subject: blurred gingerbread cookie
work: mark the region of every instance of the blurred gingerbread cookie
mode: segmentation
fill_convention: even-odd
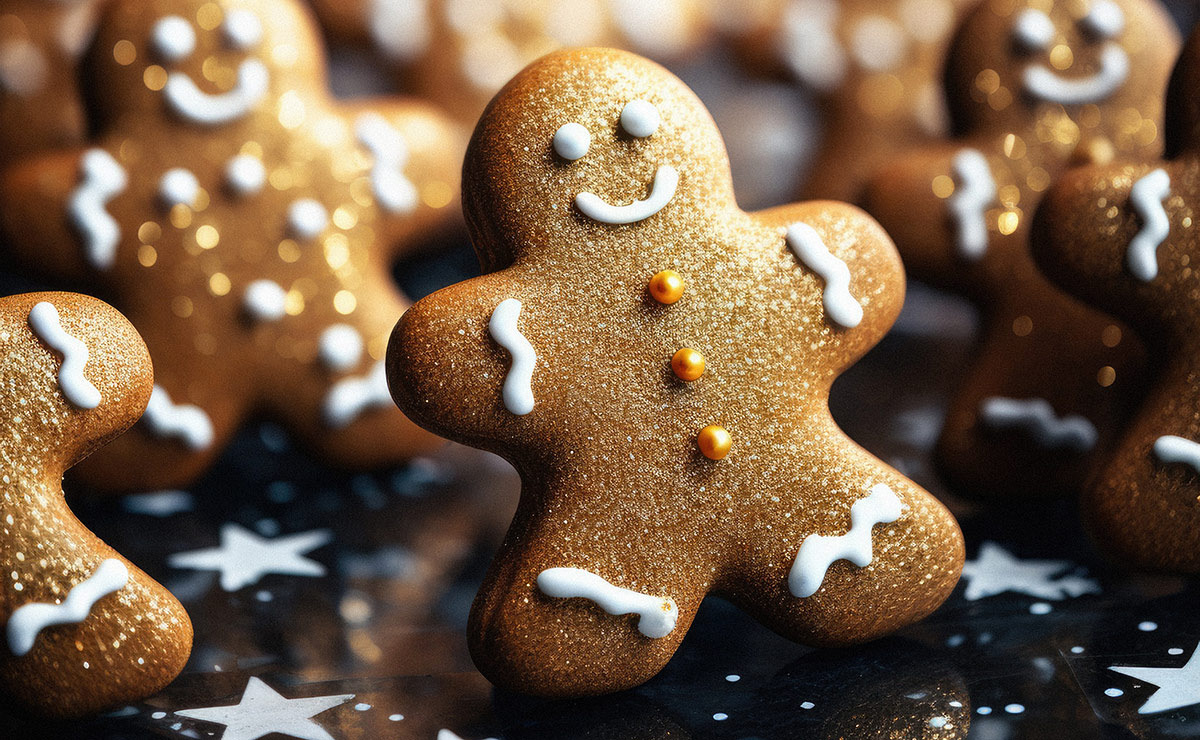
[[[21,163],[2,180],[2,224],[20,258],[51,275],[94,285],[124,310],[146,339],[156,366],[156,387],[142,424],[79,468],[81,477],[103,489],[141,489],[184,485],[209,465],[243,421],[258,413],[280,418],[310,448],[333,463],[356,467],[393,463],[430,447],[435,441],[398,413],[389,400],[382,361],[390,325],[407,306],[388,273],[394,257],[453,218],[451,205],[456,201],[458,130],[430,106],[409,102],[334,103],[325,90],[322,51],[309,15],[295,0],[125,0],[111,6],[99,29],[93,71],[100,134],[91,147]]]
[[[678,59],[707,41],[707,23],[701,0],[405,0],[310,0],[324,27],[336,41],[367,46],[399,71],[405,88],[434,101],[473,125],[489,100],[513,75],[542,55],[562,47],[602,45],[626,48],[660,59]]]
[[[92,36],[99,0],[0,0],[0,167],[31,153],[79,143],[86,134],[82,98],[76,76],[78,62]]]
[[[676,650],[706,593],[722,594],[791,639],[814,644],[847,644],[868,640],[920,619],[947,598],[963,563],[961,535],[951,515],[930,495],[856,445],[836,426],[826,406],[831,381],[880,339],[899,313],[904,291],[902,267],[886,234],[865,213],[844,204],[815,201],[749,214],[737,208],[721,137],[705,107],[679,79],[644,58],[611,49],[582,49],[551,54],[525,69],[493,102],[475,130],[464,167],[466,217],[487,275],[440,291],[418,302],[401,319],[389,344],[388,371],[397,403],[427,429],[504,455],[523,475],[522,504],[472,609],[469,638],[473,657],[484,675],[507,689],[543,695],[590,695],[630,688],[656,675]]]
[[[1034,222],[1034,252],[1049,275],[1065,289],[1129,321],[1146,340],[1151,360],[1152,387],[1140,400],[1140,410],[1086,492],[1082,510],[1103,550],[1125,562],[1143,567],[1191,573],[1200,573],[1200,422],[1195,411],[1200,400],[1200,351],[1196,331],[1200,316],[1195,296],[1198,285],[1194,264],[1200,257],[1200,240],[1193,228],[1200,192],[1200,34],[1192,34],[1171,83],[1165,132],[1169,159],[1078,169],[1067,174],[1048,192]]]
[[[0,596],[0,619],[6,644],[0,662],[0,692],[36,713],[62,717],[80,716],[152,696],[182,670],[191,650],[192,626],[184,609],[168,591],[88,531],[67,507],[61,486],[64,471],[134,423],[147,403],[153,382],[150,359],[136,331],[116,310],[98,300],[70,293],[35,293],[0,299],[0,337],[5,381],[0,389],[0,415],[4,420],[0,440],[0,465],[3,469],[3,535],[0,539],[0,564],[7,575]]]
[[[1052,3],[987,0],[968,17],[954,41],[947,68],[948,98],[959,139],[912,152],[882,170],[869,184],[867,206],[894,238],[913,277],[962,293],[980,306],[984,331],[978,355],[950,408],[935,455],[953,486],[969,496],[992,497],[1059,495],[1076,492],[1094,463],[1103,456],[1141,393],[1144,349],[1124,325],[1066,294],[1038,273],[1028,246],[1029,222],[1044,191],[1069,165],[1121,156],[1151,156],[1161,150],[1159,127],[1164,89],[1177,46],[1177,34],[1163,9],[1151,0],[1094,0]]]

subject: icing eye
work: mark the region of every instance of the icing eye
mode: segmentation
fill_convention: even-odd
[[[661,119],[657,109],[650,103],[641,99],[630,100],[624,107],[620,115],[620,125],[629,134],[634,137],[643,138],[650,136],[658,129]]]
[[[1095,36],[1104,39],[1110,39],[1120,34],[1124,29],[1125,20],[1124,13],[1118,5],[1110,0],[1096,0],[1092,5],[1088,13],[1080,22],[1083,28]]]
[[[1053,23],[1047,14],[1039,10],[1033,9],[1026,9],[1019,14],[1014,24],[1013,31],[1015,40],[1028,50],[1033,51],[1048,49],[1055,36],[1055,29]]]
[[[153,25],[151,41],[154,50],[164,61],[176,61],[189,57],[194,51],[196,44],[196,37],[194,29],[188,21],[181,17],[175,15],[163,17]]]
[[[246,50],[255,46],[260,42],[262,35],[262,25],[257,15],[247,10],[241,9],[229,12],[226,16],[222,26],[225,41],[233,48],[241,50]]]
[[[590,147],[590,134],[585,127],[580,124],[572,122],[563,125],[557,129],[553,137],[552,144],[555,152],[562,158],[573,161],[579,159],[587,154]]]

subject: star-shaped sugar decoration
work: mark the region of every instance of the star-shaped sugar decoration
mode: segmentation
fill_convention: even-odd
[[[1138,714],[1152,714],[1200,704],[1200,645],[1182,667],[1175,668],[1165,667],[1146,667],[1110,666],[1109,670],[1129,676],[1138,680],[1158,687],[1147,702],[1139,708]]]
[[[175,712],[178,716],[226,726],[220,740],[255,740],[274,733],[303,740],[334,740],[332,735],[311,718],[321,713],[354,699],[354,694],[286,699],[257,677],[251,677],[238,704],[229,706],[189,709]]]
[[[1067,572],[1075,567],[1070,561],[1052,560],[1018,559],[995,542],[984,542],[981,546],[977,558],[964,564],[962,575],[966,584],[965,599],[972,601],[1006,592],[1016,592],[1043,599],[1057,600],[1100,592],[1100,586],[1095,580]]]
[[[319,577],[326,573],[325,566],[303,555],[328,543],[333,535],[327,530],[317,530],[270,539],[264,538],[234,523],[228,523],[222,527],[220,535],[221,545],[217,547],[179,553],[171,556],[167,562],[174,568],[221,571],[220,583],[223,590],[232,592],[258,582],[264,575],[273,574]]]

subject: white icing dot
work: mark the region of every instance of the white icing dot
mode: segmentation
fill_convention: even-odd
[[[222,27],[224,38],[227,44],[236,49],[246,50],[256,46],[262,39],[262,23],[256,14],[248,10],[238,9],[229,12],[226,16]]]
[[[586,155],[590,147],[590,134],[584,126],[574,122],[561,125],[555,133],[552,140],[554,151],[562,158],[573,161],[581,158]]]
[[[404,716],[401,714],[392,714],[388,716],[388,720],[394,722],[403,720]]]
[[[193,206],[200,191],[200,185],[195,175],[187,169],[181,168],[175,168],[166,172],[161,179],[159,186],[159,196],[162,203],[168,210],[177,205]]]
[[[166,717],[168,713],[161,711],[156,711],[151,714],[151,719],[162,719]]]
[[[1005,712],[1012,714],[1020,714],[1024,712],[1025,708],[1022,704],[1016,703],[1011,703],[1004,707]]]
[[[228,187],[236,194],[240,196],[252,195],[260,192],[265,183],[266,173],[262,162],[257,157],[246,154],[241,154],[232,158],[226,163],[225,174],[225,180]]]
[[[1036,602],[1029,607],[1030,614],[1041,615],[1049,614],[1054,609],[1049,603],[1043,602]]]
[[[1082,654],[1086,649],[1081,646],[1075,646],[1070,649],[1071,654]]]
[[[345,324],[337,324],[325,329],[318,340],[319,356],[323,364],[329,369],[335,371],[344,371],[354,368],[360,361],[364,347],[364,343],[360,334],[355,328]]]
[[[800,708],[807,710],[813,709],[816,705],[810,701],[805,701],[800,704]]]
[[[154,24],[151,34],[151,43],[156,53],[165,61],[177,61],[188,57],[194,52],[196,44],[196,35],[192,26],[184,17],[174,15],[161,18]]]
[[[1124,30],[1125,24],[1125,16],[1121,8],[1111,0],[1095,0],[1090,10],[1081,22],[1084,28],[1097,37],[1104,39],[1114,38]]]
[[[1157,623],[1150,621],[1144,621],[1138,624],[1138,630],[1145,632],[1150,632],[1154,631],[1158,629]]]
[[[1031,51],[1044,50],[1049,47],[1055,36],[1055,26],[1047,14],[1040,10],[1030,8],[1022,11],[1016,18],[1013,28],[1013,33],[1016,40],[1027,49]]]
[[[1181,648],[1171,648],[1167,651],[1169,655],[1180,655],[1184,653],[1184,650]]]
[[[740,680],[740,675],[734,674],[730,674],[725,677],[725,680],[729,682],[736,682]]]
[[[874,72],[881,72],[897,68],[903,61],[908,51],[908,39],[902,27],[891,19],[876,14],[864,18],[855,25],[851,35],[850,48],[855,59],[863,69]]]
[[[262,279],[251,282],[246,288],[243,299],[243,305],[248,315],[256,321],[266,322],[279,320],[285,316],[286,293],[278,283],[270,280]]]
[[[949,722],[949,718],[942,716],[937,716],[929,719],[929,727],[936,729],[941,729],[946,727]]]
[[[712,718],[717,721],[722,721],[728,719],[728,714],[721,712],[712,714]]]
[[[661,117],[655,106],[642,99],[635,99],[628,102],[623,108],[620,115],[620,124],[624,131],[633,137],[644,138],[650,136],[656,132],[661,122]]]
[[[978,715],[985,716],[990,715],[993,711],[991,707],[987,706],[979,706],[976,711]]]
[[[365,711],[371,709],[371,704],[363,702],[365,703],[357,703],[354,708],[355,710],[360,712]]]
[[[1109,688],[1104,691],[1105,695],[1112,698],[1116,698],[1120,697],[1124,695],[1124,691],[1118,688]]]
[[[305,239],[313,239],[320,235],[327,227],[329,219],[328,211],[321,203],[313,199],[306,198],[295,201],[289,206],[288,215],[288,223],[293,235]]]

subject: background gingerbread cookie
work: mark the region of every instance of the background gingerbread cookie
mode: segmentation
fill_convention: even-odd
[[[407,305],[388,274],[391,260],[450,221],[457,189],[458,130],[430,106],[398,100],[336,105],[325,90],[322,51],[307,11],[292,0],[127,0],[111,6],[101,25],[90,68],[99,136],[91,147],[24,163],[10,171],[0,186],[2,223],[19,257],[40,270],[97,288],[123,309],[143,334],[155,360],[157,386],[142,424],[80,468],[80,476],[102,488],[134,489],[181,485],[209,466],[242,421],[257,413],[282,419],[307,447],[338,464],[367,467],[397,462],[435,443],[391,407],[382,362],[389,327]]]
[[[1082,3],[1016,3],[988,0],[967,18],[951,49],[947,71],[947,94],[959,139],[915,152],[883,169],[869,186],[868,207],[895,239],[913,276],[966,295],[982,310],[983,336],[977,357],[951,406],[939,441],[938,462],[952,484],[965,494],[985,497],[1042,496],[1077,491],[1092,464],[1110,444],[1141,391],[1142,347],[1122,323],[1089,307],[1052,285],[1036,270],[1028,246],[1029,221],[1043,192],[1070,164],[1122,156],[1147,156],[1159,152],[1162,93],[1174,57],[1177,35],[1161,6],[1147,0],[1094,0]]]
[[[1129,321],[1147,341],[1152,361],[1152,390],[1140,400],[1140,410],[1113,453],[1104,459],[1101,472],[1087,490],[1082,509],[1101,548],[1122,562],[1150,568],[1200,573],[1200,426],[1195,410],[1200,399],[1200,350],[1195,335],[1200,316],[1194,297],[1197,279],[1192,265],[1200,256],[1200,243],[1192,227],[1200,190],[1200,35],[1192,34],[1171,83],[1166,130],[1170,159],[1077,170],[1067,174],[1049,191],[1035,221],[1034,251],[1049,275],[1073,293]]]
[[[153,382],[150,358],[136,331],[116,310],[98,300],[70,293],[34,293],[0,299],[0,339],[4,382],[0,389],[3,429],[0,438],[0,465],[3,469],[3,535],[0,539],[0,564],[7,576],[0,592],[0,618],[6,645],[0,653],[0,692],[35,712],[62,717],[81,716],[150,696],[168,684],[183,668],[191,649],[192,627],[185,611],[171,594],[85,528],[68,509],[61,486],[64,471],[134,423],[149,399]]]
[[[721,137],[703,105],[679,79],[642,57],[614,50],[588,49],[551,54],[522,71],[492,103],[473,136],[464,170],[466,214],[486,275],[420,300],[399,322],[389,346],[388,371],[396,401],[418,422],[446,436],[500,453],[522,473],[522,499],[512,528],[475,601],[469,631],[473,658],[483,673],[502,687],[535,694],[578,695],[610,692],[640,684],[658,672],[676,650],[706,593],[722,594],[791,639],[820,645],[865,641],[919,619],[941,604],[957,580],[962,560],[961,534],[949,513],[927,493],[858,447],[840,431],[828,412],[827,395],[833,379],[878,341],[895,319],[903,298],[903,270],[888,238],[866,214],[843,204],[809,202],[749,215],[736,207]]]

